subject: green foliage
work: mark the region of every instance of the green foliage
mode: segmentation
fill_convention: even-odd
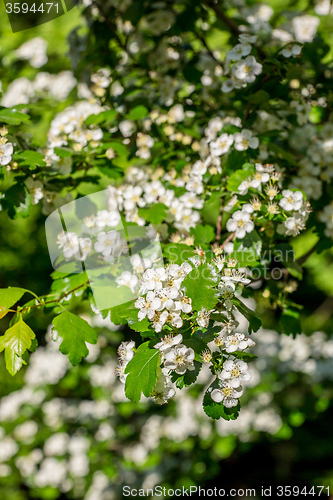
[[[213,309],[218,300],[214,287],[216,285],[212,277],[210,267],[206,264],[201,264],[201,265],[193,269],[192,270],[183,281],[183,285],[186,291],[186,293],[192,300],[192,305],[194,310],[199,311],[203,308],[209,309]]]
[[[89,353],[86,343],[95,344],[97,343],[97,335],[94,329],[83,319],[68,311],[64,311],[53,319],[53,323],[54,327],[62,339],[60,346],[60,350],[63,354],[67,354],[69,359],[73,366],[77,365],[85,357],[89,354]]]
[[[237,193],[239,187],[242,182],[249,178],[250,175],[254,173],[254,166],[251,164],[248,163],[244,164],[241,170],[236,170],[229,178],[227,182],[227,188],[229,191]]]
[[[201,211],[202,218],[206,223],[210,224],[215,227],[216,226],[221,206],[221,201],[223,194],[220,190],[219,192],[213,192],[210,197],[205,203]]]
[[[30,119],[29,115],[26,114],[19,111],[15,108],[9,108],[7,109],[1,109],[0,112],[0,125],[2,121],[3,122],[7,124],[14,125],[19,125],[22,123],[29,123]]]
[[[149,342],[145,342],[139,346],[134,357],[129,362],[126,367],[125,372],[127,374],[125,386],[125,393],[128,398],[134,402],[138,402],[141,397],[142,392],[146,397],[150,396],[156,384],[157,378],[157,368],[159,364],[159,351],[156,349],[149,349]]]
[[[6,191],[5,196],[2,202],[3,207],[7,210],[10,218],[15,219],[19,216],[25,218],[29,216],[31,209],[31,196],[27,188],[24,184],[19,183],[12,186]]]
[[[285,308],[280,317],[280,321],[282,332],[288,335],[292,335],[294,338],[298,334],[302,333],[302,329],[299,318],[299,311],[295,310],[291,308]]]
[[[259,317],[255,314],[255,312],[248,308],[243,302],[236,298],[234,298],[233,301],[235,305],[241,314],[248,320],[249,324],[249,333],[255,332],[258,331],[261,326],[261,321]]]
[[[0,306],[1,306],[7,309],[11,308],[14,304],[19,301],[26,291],[25,289],[17,287],[10,287],[6,288],[0,289]]]
[[[215,236],[215,232],[213,227],[209,225],[198,225],[194,228],[191,228],[191,234],[194,236],[195,240],[195,245],[203,247],[207,246],[208,244],[214,240]]]
[[[11,375],[15,375],[25,362],[22,358],[28,348],[30,349],[32,341],[35,337],[34,333],[28,325],[23,320],[21,316],[20,316],[17,322],[5,332],[4,336],[0,337],[0,352],[5,351],[5,356],[6,368]]]
[[[168,209],[163,203],[157,203],[152,206],[148,208],[140,208],[139,211],[139,216],[142,217],[149,222],[156,225],[162,223],[164,219],[165,219],[167,215]]]

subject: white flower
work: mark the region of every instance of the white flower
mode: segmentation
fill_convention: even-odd
[[[284,48],[281,52],[281,56],[282,55],[287,58],[294,57],[300,54],[301,52],[301,47],[298,45],[292,45],[292,46],[288,48]]]
[[[296,213],[291,217],[287,218],[285,222],[284,223],[286,230],[284,234],[288,236],[296,236],[305,228],[305,224],[306,218],[300,214]]]
[[[234,88],[235,86],[234,81],[233,79],[229,79],[224,81],[221,88],[222,92],[227,93],[231,92]]]
[[[162,282],[166,281],[167,277],[166,269],[162,268],[155,269],[147,269],[144,273],[142,279],[141,292],[144,293],[149,290],[161,290],[163,286]]]
[[[223,380],[227,380],[230,385],[234,388],[239,387],[242,382],[248,382],[251,378],[251,373],[249,372],[247,363],[241,360],[226,360],[223,365],[223,370],[218,375],[219,379]]]
[[[59,234],[57,242],[60,248],[64,248],[63,249],[64,258],[69,259],[79,252],[79,239],[78,237],[75,233],[71,232],[63,232]]]
[[[303,196],[302,192],[299,191],[293,192],[290,190],[286,190],[282,191],[283,198],[280,200],[279,204],[284,210],[288,211],[292,211],[292,210],[296,211],[300,209],[302,205],[303,201]]]
[[[250,214],[245,211],[240,210],[236,211],[228,221],[226,226],[228,231],[235,232],[235,237],[241,239],[245,237],[246,233],[252,232],[254,228],[254,223],[250,218]]]
[[[118,225],[121,220],[121,219],[120,215],[118,211],[111,211],[103,210],[97,212],[97,217],[96,215],[95,223],[98,228],[103,228],[107,226],[112,227],[114,227]]]
[[[256,164],[256,172],[250,183],[252,188],[259,189],[261,188],[261,184],[263,183],[267,183],[268,182],[270,178],[269,173],[263,171],[263,169],[262,165],[258,164]]]
[[[232,300],[234,295],[235,289],[235,284],[230,281],[224,281],[226,282],[221,282],[218,287],[220,293],[222,297],[224,302],[225,308],[229,311],[233,308],[233,304]]]
[[[238,402],[238,398],[242,397],[243,391],[241,387],[233,388],[228,382],[224,382],[221,387],[213,390],[211,396],[214,401],[218,403],[222,402],[224,406],[228,408],[237,406]]]
[[[159,198],[159,197],[164,195],[166,190],[161,182],[157,180],[154,181],[150,183],[147,183],[144,187],[144,198],[148,204],[156,203]]]
[[[185,313],[186,314],[190,313],[192,310],[191,298],[181,295],[175,303],[175,309],[176,311],[179,310]]]
[[[201,311],[198,312],[197,319],[197,324],[202,328],[207,328],[209,324],[210,313],[206,308],[202,308]]]
[[[139,186],[127,186],[123,193],[124,202],[124,206],[125,210],[132,210],[138,206],[141,207],[145,206],[146,202],[142,197],[141,199],[142,192],[142,188]]]
[[[207,167],[206,162],[204,162],[200,160],[198,160],[193,164],[190,176],[193,177],[198,176],[199,178],[203,176],[207,171]]]
[[[259,75],[262,71],[262,65],[255,60],[254,56],[249,56],[245,59],[240,61],[235,64],[232,68],[232,74],[239,80],[249,83],[255,82],[256,75]]]
[[[227,53],[227,57],[231,60],[239,61],[241,58],[250,54],[252,48],[250,44],[246,43],[239,43],[230,50]]]
[[[190,192],[186,192],[185,194],[179,197],[179,201],[182,203],[185,208],[190,208],[190,209],[194,208],[199,210],[202,209],[204,202],[205,201],[201,199],[194,194]]]
[[[157,297],[153,291],[149,291],[145,297],[147,298],[139,297],[135,303],[135,307],[139,309],[138,315],[139,321],[143,320],[147,316],[151,321],[154,317],[156,312],[161,306],[161,300]]]
[[[126,363],[130,361],[134,356],[135,341],[128,341],[126,342],[122,342],[119,347],[118,349],[119,361],[122,363]]]
[[[242,43],[247,43],[252,44],[256,43],[258,37],[256,35],[244,34],[240,34],[239,37],[239,41]]]
[[[195,355],[193,349],[189,348],[181,344],[165,352],[164,357],[165,360],[164,367],[170,370],[174,370],[178,374],[182,375],[188,370],[192,371],[195,368],[193,363]]]
[[[107,233],[101,232],[103,233],[98,234],[97,238],[97,242],[95,243],[94,247],[96,251],[101,253],[105,257],[110,256],[119,240],[119,233],[116,231],[111,231]]]
[[[125,371],[127,363],[123,363],[125,364],[120,364],[116,366],[115,370],[115,374],[119,377],[121,383],[125,384],[126,379],[128,374],[125,374]]]
[[[220,156],[226,153],[230,150],[230,148],[233,143],[234,139],[232,135],[228,135],[227,133],[224,133],[215,140],[217,141],[212,141],[210,145],[211,147],[211,152],[213,156]]]
[[[158,379],[155,387],[152,392],[150,397],[158,404],[163,404],[167,402],[171,398],[176,394],[175,390],[172,386],[170,377],[169,377],[162,372]]]
[[[75,255],[76,258],[82,261],[86,260],[87,256],[91,254],[92,250],[92,242],[90,238],[79,238],[79,249],[77,253]]]
[[[230,335],[226,338],[224,346],[227,353],[231,353],[237,351],[242,351],[246,349],[255,345],[255,344],[251,339],[240,333],[236,333],[231,335]]]
[[[112,78],[110,78],[111,72],[108,68],[100,68],[96,73],[92,74],[91,79],[92,82],[97,86],[103,88],[107,88],[110,84],[112,80]]]
[[[0,165],[4,166],[5,165],[6,165],[11,161],[13,152],[13,146],[11,143],[7,143],[4,145],[0,144]]]
[[[202,194],[204,190],[204,188],[201,176],[197,176],[193,175],[188,181],[185,186],[186,190],[196,194]]]
[[[243,129],[242,132],[234,134],[234,148],[239,151],[244,151],[248,149],[249,147],[253,149],[257,149],[259,145],[259,141],[257,137],[253,137],[253,135],[251,131],[247,129]]]
[[[42,182],[38,180],[34,180],[34,179],[30,177],[25,180],[25,183],[30,193],[33,198],[33,203],[36,204],[44,197],[43,188],[43,184]]]
[[[309,15],[299,16],[294,18],[292,22],[294,32],[296,40],[302,43],[308,42],[312,42],[315,35],[320,21],[317,17]]]
[[[183,339],[182,335],[180,334],[174,336],[170,334],[161,339],[161,341],[157,343],[154,347],[160,350],[160,351],[164,351],[181,343]]]
[[[32,67],[39,68],[46,64],[48,60],[46,53],[48,43],[41,37],[36,37],[24,43],[16,50],[16,56],[21,59],[28,60]]]
[[[199,220],[200,220],[200,216],[199,212],[195,211],[192,210],[188,208],[183,208],[185,209],[181,210],[176,214],[175,219],[176,219],[175,226],[178,229],[184,231],[189,231],[191,227],[195,227]]]
[[[120,286],[126,286],[131,289],[132,292],[134,293],[138,283],[138,277],[130,272],[128,271],[123,271],[121,275],[115,280],[119,287]]]

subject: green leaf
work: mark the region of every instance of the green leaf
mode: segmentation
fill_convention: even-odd
[[[168,207],[162,203],[157,203],[152,206],[148,208],[139,208],[139,216],[144,218],[147,221],[152,223],[153,224],[160,224],[166,218],[168,211]]]
[[[242,302],[238,299],[234,297],[233,302],[236,307],[241,313],[249,322],[249,333],[255,332],[258,331],[261,326],[261,321],[257,315]]]
[[[296,335],[302,333],[302,330],[299,318],[299,312],[289,308],[284,310],[280,318],[280,322],[282,330],[282,333],[289,335],[293,335],[295,339]]]
[[[24,151],[14,155],[14,159],[20,161],[20,165],[26,165],[31,167],[36,168],[37,164],[39,166],[46,166],[46,161],[45,163],[44,155],[36,151],[31,150],[27,150],[25,151]],[[22,161],[19,160],[24,160]]]
[[[89,353],[86,343],[95,344],[97,343],[97,335],[94,329],[83,319],[67,311],[65,311],[53,319],[53,324],[60,337],[63,339],[60,345],[60,350],[63,354],[67,354],[73,366],[78,365],[84,356],[85,358]]]
[[[4,122],[8,124],[14,125],[18,125],[22,123],[28,123],[30,122],[30,118],[28,114],[22,113],[18,111],[14,108],[9,108],[11,109],[2,109],[0,112],[0,122]]]
[[[215,420],[222,418],[226,420],[235,420],[238,416],[240,408],[240,402],[236,407],[230,408],[226,408],[222,403],[218,403],[213,400],[211,396],[212,389],[218,388],[218,384],[216,380],[215,380],[208,389],[205,394],[203,400],[203,408],[206,415]]]
[[[163,253],[167,260],[172,263],[181,264],[190,257],[195,255],[194,249],[184,244],[171,243],[164,246],[164,249]]]
[[[192,299],[192,306],[193,310],[200,311],[203,307],[209,310],[213,309],[218,300],[214,288],[216,284],[212,278],[211,271],[207,264],[202,264],[195,268],[187,275],[182,284],[186,290],[186,294]]]
[[[210,242],[214,240],[215,236],[215,232],[212,226],[208,225],[198,225],[194,228],[191,228],[191,229],[190,233],[194,235],[195,241],[195,245],[200,246],[205,246],[209,244]]]
[[[148,116],[149,114],[148,109],[144,106],[140,105],[135,107],[125,116],[125,119],[133,121],[139,120]]]
[[[147,397],[149,397],[155,387],[157,379],[157,368],[159,364],[159,351],[156,349],[149,349],[149,342],[146,342],[139,346],[134,356],[127,365],[125,371],[129,375],[126,377],[125,392],[126,397],[134,402],[138,402],[141,397],[141,392]]]
[[[238,170],[235,171],[229,178],[227,182],[227,187],[228,191],[234,192],[238,192],[239,187],[242,182],[249,178],[254,171],[254,166],[250,164],[245,164],[242,169]]]
[[[220,192],[213,192],[210,197],[205,203],[201,211],[201,215],[203,219],[206,223],[210,224],[214,227],[216,227],[217,222],[220,211],[221,205],[221,199],[224,193]]]
[[[0,338],[0,352],[5,351],[5,356],[6,368],[11,375],[15,375],[24,363],[22,359],[23,354],[31,347],[32,341],[35,337],[34,333],[28,325],[20,317],[17,323],[16,323],[6,331],[4,336]]]
[[[73,151],[69,149],[61,148],[54,148],[54,150],[55,154],[61,158],[65,158],[69,157],[73,155]]]
[[[22,288],[14,287],[10,287],[6,288],[0,289],[0,306],[1,306],[7,309],[11,308],[26,292],[26,290]]]
[[[6,192],[2,203],[4,207],[8,210],[8,214],[12,219],[16,219],[19,215],[24,218],[29,216],[31,208],[31,196],[28,190],[24,184],[15,184],[9,188]]]
[[[85,121],[86,125],[91,126],[89,125],[100,124],[104,122],[109,122],[113,120],[117,114],[115,110],[110,110],[108,111],[104,111],[98,114],[93,114],[88,116]]]

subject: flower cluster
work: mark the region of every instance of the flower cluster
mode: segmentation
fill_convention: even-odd
[[[64,111],[59,114],[52,120],[48,136],[48,145],[46,153],[46,157],[52,167],[58,170],[63,174],[69,174],[71,171],[71,158],[60,159],[55,153],[54,149],[66,146],[70,143],[72,144],[74,151],[80,151],[89,144],[92,148],[96,147],[103,136],[102,130],[96,126],[86,126],[84,122],[87,117],[91,115],[100,113],[104,110],[99,104],[86,101],[79,101],[74,105],[69,107]]]
[[[181,286],[184,279],[192,269],[189,263],[185,262],[179,266],[176,264],[169,265],[165,268],[147,269],[142,276],[142,282],[140,292],[147,295],[144,297],[139,297],[134,306],[139,310],[138,315],[139,321],[146,317],[150,320],[155,331],[160,333],[165,323],[176,328],[181,328],[183,324],[182,313],[189,314],[192,310],[191,299],[182,291]]]
[[[246,87],[248,83],[253,83],[258,75],[262,72],[262,64],[258,63],[254,56],[250,55],[252,48],[251,44],[254,44],[257,40],[257,35],[241,34],[239,37],[239,43],[233,47],[230,51],[227,52],[226,59],[226,68],[223,75],[227,76],[230,72],[230,78],[223,82],[222,88],[222,92],[228,93],[235,89]],[[235,63],[231,67],[230,65],[231,61]]]

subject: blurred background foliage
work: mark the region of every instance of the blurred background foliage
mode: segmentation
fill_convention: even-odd
[[[257,333],[258,347],[267,355],[266,365],[257,366],[263,373],[260,381],[248,390],[242,412],[254,401],[258,401],[247,421],[241,419],[231,427],[208,422],[196,406],[197,388],[191,389],[187,398],[179,398],[160,408],[149,402],[135,404],[125,401],[113,373],[117,346],[126,335],[126,330],[117,331],[110,323],[95,325],[100,334],[97,356],[98,375],[92,364],[94,353],[78,367],[68,369],[67,364],[52,378],[44,364],[32,363],[13,378],[5,371],[3,356],[0,357],[1,384],[0,389],[0,425],[7,434],[12,434],[20,450],[21,459],[35,452],[38,465],[38,452],[52,436],[61,433],[86,439],[89,443],[78,456],[64,446],[55,461],[65,464],[66,471],[60,472],[51,461],[49,475],[60,473],[59,484],[47,484],[40,473],[38,485],[33,483],[23,464],[12,459],[9,470],[1,463],[9,443],[0,443],[0,498],[6,500],[85,498],[89,500],[120,498],[123,484],[130,484],[134,487],[151,487],[155,484],[171,487],[198,485],[202,487],[245,488],[280,485],[304,486],[321,485],[333,487],[332,367],[329,363],[318,378],[315,371],[292,368],[298,354],[292,352],[291,344],[284,347],[276,336],[261,344]],[[6,214],[0,212],[0,287],[19,286],[43,294],[50,286],[52,269],[46,245],[44,225],[45,218],[37,205],[28,219],[9,220]],[[0,81],[6,75],[6,82],[21,76],[31,77],[36,71],[22,62],[11,63],[11,53],[24,42],[39,35],[48,41],[48,62],[42,70],[55,73],[72,67],[67,54],[69,47],[67,39],[74,29],[82,35],[88,31],[79,6],[66,15],[40,27],[13,34],[4,11],[4,5],[0,2],[0,57],[5,57],[5,63],[0,69]],[[331,362],[332,344],[327,338],[333,331],[333,249],[314,254],[307,259],[302,285],[291,295],[295,302],[304,305],[301,315],[305,336],[318,330],[325,332],[324,337],[317,337],[321,357]],[[55,113],[67,107],[71,101],[71,96],[64,102],[54,102],[40,113],[43,102],[37,103],[31,133],[39,142],[45,140],[49,124]],[[31,320],[31,325],[50,356],[56,356],[44,337],[50,321],[47,315],[40,314]],[[315,235],[308,231],[295,239],[296,258],[303,255],[315,244]],[[265,306],[264,298],[258,305],[265,329],[274,330],[276,320]],[[38,432],[30,441],[14,429],[29,421],[38,424]],[[323,19],[326,44],[330,45],[329,59],[333,50],[333,16]],[[41,392],[37,398],[25,393],[24,383],[33,388],[39,375],[43,380]],[[224,45],[220,33],[213,30],[207,39],[211,47]],[[8,408],[16,405],[7,398],[16,393],[21,402],[12,418],[5,414]],[[310,353],[298,362],[301,366],[316,356],[315,344],[310,344]],[[290,5],[289,0],[272,0],[267,3],[277,9]],[[291,352],[284,361],[273,347],[278,345]],[[307,7],[308,1],[293,2],[294,7],[300,10]],[[86,300],[84,313],[89,314],[89,304]],[[85,473],[86,463],[82,456],[88,457],[89,465]],[[0,323],[0,329],[7,324],[5,317]],[[309,345],[304,339],[300,351]],[[81,457],[76,466],[74,456]],[[207,383],[203,376],[202,387]],[[286,362],[286,370],[280,368]]]

